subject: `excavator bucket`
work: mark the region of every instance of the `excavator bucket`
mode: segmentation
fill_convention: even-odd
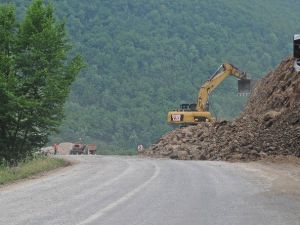
[[[238,95],[241,96],[246,96],[250,94],[251,90],[251,80],[249,79],[244,79],[242,80],[238,80]]]

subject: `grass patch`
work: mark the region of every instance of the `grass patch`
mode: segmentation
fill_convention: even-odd
[[[45,157],[36,157],[36,158],[29,160],[27,160],[21,163],[16,167],[3,166],[0,166],[0,185],[11,183],[17,180],[23,179],[35,175],[48,171],[61,167],[69,165],[69,162],[66,161],[62,159]]]

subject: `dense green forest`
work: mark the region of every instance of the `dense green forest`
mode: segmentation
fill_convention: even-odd
[[[282,58],[291,54],[292,35],[300,31],[298,20],[300,5],[297,0],[252,0],[248,1],[226,0],[168,0],[164,1],[152,0],[84,0],[53,0],[59,19],[65,19],[69,34],[74,44],[73,52],[80,52],[85,59],[87,66],[78,77],[72,88],[72,92],[66,105],[64,122],[59,134],[52,137],[52,142],[76,141],[80,136],[88,142],[94,142],[98,144],[102,153],[108,149],[123,153],[139,144],[149,145],[171,128],[166,123],[166,114],[168,110],[176,108],[182,103],[195,102],[199,87],[223,62],[230,62],[256,79],[261,77],[271,68],[278,64]],[[229,79],[211,96],[211,107],[218,118],[230,119],[239,114],[246,99],[236,96],[236,80]],[[31,0],[0,0],[0,2],[14,2],[20,14]]]

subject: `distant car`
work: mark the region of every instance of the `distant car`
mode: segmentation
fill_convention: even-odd
[[[72,148],[70,152],[71,155],[79,155],[83,154],[88,155],[92,154],[92,155],[96,154],[96,144],[87,144],[75,143]]]
[[[84,154],[85,150],[87,147],[88,146],[80,143],[75,143],[72,148],[70,152],[71,155],[79,155]]]

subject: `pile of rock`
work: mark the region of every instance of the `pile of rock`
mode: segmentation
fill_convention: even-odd
[[[147,156],[168,157],[176,159],[217,160],[254,160],[269,155],[291,155],[300,157],[300,74],[293,70],[293,66],[294,58],[288,58],[281,63],[275,70],[270,72],[262,80],[258,82],[254,90],[244,111],[241,116],[232,122],[224,121],[212,123],[204,123],[194,126],[181,129],[177,129],[163,136],[158,142],[142,153]]]
[[[72,148],[74,144],[73,143],[65,142],[66,143],[61,143],[57,145],[57,150],[56,154],[59,155],[69,155]],[[49,147],[44,147],[39,150],[41,151],[36,152],[36,154],[45,155],[45,156],[50,155],[54,155],[55,153],[55,151],[54,146],[47,146]]]

